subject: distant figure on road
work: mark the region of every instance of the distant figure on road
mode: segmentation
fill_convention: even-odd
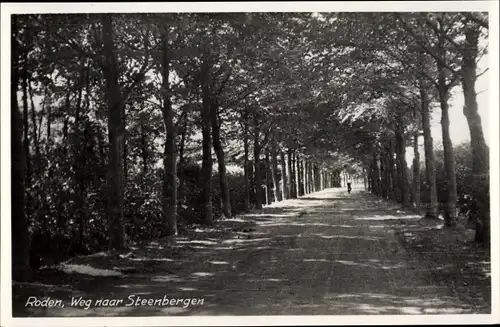
[[[350,193],[352,189],[352,186],[351,188],[352,181],[349,179],[347,182],[347,190],[349,194],[350,194]]]

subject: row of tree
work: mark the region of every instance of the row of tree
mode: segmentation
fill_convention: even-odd
[[[476,99],[475,81],[482,72],[477,72],[477,63],[487,50],[484,40],[488,27],[486,15],[477,13],[418,14],[370,15],[361,33],[356,40],[366,40],[370,34],[369,42],[362,44],[358,41],[352,44],[365,50],[365,63],[383,62],[384,66],[377,67],[383,79],[376,75],[372,82],[373,90],[384,94],[356,110],[346,109],[346,116],[365,117],[366,121],[377,124],[371,133],[377,133],[375,142],[371,144],[370,155],[365,160],[370,189],[382,197],[395,199],[407,206],[414,206],[420,212],[420,165],[419,138],[423,135],[425,154],[425,183],[428,202],[424,204],[426,217],[437,218],[439,208],[436,186],[435,157],[431,132],[431,112],[436,103],[440,108],[447,197],[444,207],[444,218],[447,226],[455,226],[457,222],[457,191],[455,161],[452,141],[450,137],[449,103],[452,88],[461,84],[465,102],[463,111],[469,125],[472,154],[472,177],[470,181],[474,187],[471,195],[477,203],[478,210],[476,218],[476,241],[488,242],[489,232],[489,151],[484,137]],[[406,158],[406,149],[413,146],[412,181],[409,180]],[[392,26],[389,37],[393,40],[387,45],[388,31],[377,26]]]
[[[487,31],[486,15],[477,13],[409,14],[283,13],[187,14],[13,15],[11,44],[12,52],[12,197],[13,273],[20,278],[29,268],[29,244],[37,230],[70,236],[70,245],[96,242],[117,249],[127,247],[127,237],[146,225],[161,229],[163,235],[177,235],[179,222],[186,218],[194,207],[200,207],[199,223],[212,224],[220,216],[233,216],[235,197],[243,201],[243,210],[341,184],[341,171],[347,164],[353,174],[366,173],[373,191],[408,204],[410,196],[405,152],[409,142],[416,144],[421,133],[425,141],[426,178],[431,201],[426,215],[437,218],[430,115],[434,102],[441,105],[448,196],[447,225],[453,225],[456,199],[453,151],[449,137],[448,103],[451,89],[461,81],[466,99],[464,110],[470,126],[477,199],[486,204],[488,196],[488,150],[484,140],[475,95],[476,63],[486,49],[479,44]],[[486,208],[478,220],[477,241],[487,241],[489,219]],[[229,167],[242,167],[241,191],[234,188],[238,183]],[[419,154],[415,145],[416,168]]]

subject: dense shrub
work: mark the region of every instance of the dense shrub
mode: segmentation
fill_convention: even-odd
[[[201,180],[202,176],[201,171],[201,166],[195,163],[190,163],[183,166],[178,173],[179,180],[182,180],[183,186],[179,196],[180,206],[179,204],[178,221],[181,226],[186,226],[192,224],[198,224],[203,222],[203,208]],[[226,172],[230,195],[232,213],[237,214],[243,212],[245,208],[244,197],[244,175],[240,170],[229,167]],[[221,204],[221,197],[219,184],[220,182],[218,172],[214,168],[212,178],[212,206],[214,219],[218,219],[222,215]]]
[[[473,184],[474,186],[472,170],[472,153],[470,143],[466,142],[458,145],[454,147],[455,167],[457,187],[457,196],[458,200],[457,205],[457,209],[463,214],[469,209],[473,210],[477,205],[476,201],[473,196]],[[442,149],[437,149],[435,152],[435,158],[436,178],[438,201],[442,211],[447,202],[447,184],[446,175],[444,167],[444,154]],[[426,191],[427,188],[425,176],[425,165],[422,161],[421,168],[421,199],[422,203],[429,203],[429,198],[428,194]],[[489,194],[485,194],[485,196],[489,196]]]

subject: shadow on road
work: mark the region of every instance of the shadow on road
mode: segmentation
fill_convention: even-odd
[[[72,259],[65,265],[72,266],[86,266],[118,272],[119,276],[91,276],[79,273],[68,274],[55,269],[43,269],[36,274],[32,283],[14,284],[14,316],[95,316],[202,315],[391,314],[485,313],[490,310],[489,283],[487,272],[488,258],[478,256],[477,251],[467,248],[453,254],[422,247],[423,242],[435,243],[411,235],[420,235],[422,231],[443,232],[436,229],[437,223],[425,224],[420,217],[359,191],[345,197],[339,195],[340,190],[328,190],[297,199],[291,200],[231,219],[220,220],[215,227],[195,226],[181,236],[133,245],[128,253],[104,253]],[[203,299],[203,305],[149,306],[92,306],[87,309],[66,304],[64,308],[25,308],[28,296],[57,298],[69,303],[71,298],[81,296],[94,302],[102,298],[117,298],[128,304],[130,296],[148,298]],[[483,278],[476,277],[481,270]]]

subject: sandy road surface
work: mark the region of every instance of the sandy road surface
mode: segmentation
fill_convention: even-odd
[[[42,316],[149,315],[335,315],[372,314],[436,314],[477,313],[477,307],[462,301],[454,287],[447,283],[433,279],[431,271],[439,268],[404,249],[393,227],[418,218],[374,197],[356,186],[350,195],[342,189],[329,189],[294,200],[289,200],[267,207],[260,212],[246,215],[220,223],[232,232],[221,236],[208,229],[200,229],[191,235],[178,237],[173,247],[155,243],[137,251],[137,255],[129,257],[131,269],[123,277],[102,277],[81,280],[76,276],[60,281],[59,285],[33,288],[26,286],[17,295],[18,312],[22,315]],[[148,299],[167,298],[204,299],[201,305],[92,307],[85,309],[69,305],[69,297],[124,299],[124,303],[129,303],[128,297],[133,294]],[[28,294],[65,299],[65,307],[21,309]],[[171,248],[179,248],[178,252],[172,252]]]

